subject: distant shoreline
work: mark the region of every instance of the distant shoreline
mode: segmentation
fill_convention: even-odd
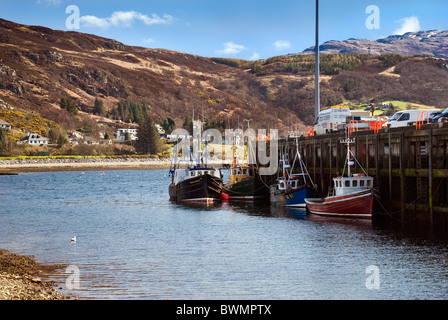
[[[13,160],[0,160],[0,175],[30,172],[45,172],[68,171],[105,171],[128,170],[146,170],[169,169],[171,163],[170,159],[151,159],[131,158],[107,159],[87,158],[75,159],[67,158],[65,159],[35,159]]]

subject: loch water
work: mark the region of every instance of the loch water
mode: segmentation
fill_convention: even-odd
[[[245,203],[223,203],[212,205],[183,205],[170,202],[168,195],[169,178],[167,169],[166,170],[131,171],[24,173],[17,176],[0,176],[0,248],[16,253],[34,256],[37,261],[46,264],[62,264],[71,268],[63,268],[51,276],[61,290],[75,295],[81,299],[127,299],[168,300],[228,299],[319,300],[383,299],[399,300],[432,299],[440,300],[448,298],[448,240],[443,237],[409,234],[388,226],[342,219],[326,219],[308,215],[301,209],[276,208]],[[77,242],[69,241],[75,235]]]

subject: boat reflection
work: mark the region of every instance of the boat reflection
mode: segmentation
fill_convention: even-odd
[[[313,214],[309,214],[305,208],[296,208],[281,206],[270,205],[265,203],[250,202],[244,201],[233,201],[229,202],[209,203],[175,203],[175,205],[183,208],[187,208],[196,211],[219,211],[217,210],[227,211],[250,216],[259,216],[269,218],[285,218],[322,223],[326,223],[348,225],[365,228],[372,228],[373,224],[372,220],[360,219],[353,219],[338,217],[322,216]]]

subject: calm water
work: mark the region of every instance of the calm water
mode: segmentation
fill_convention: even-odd
[[[448,299],[448,241],[405,236],[399,232],[361,223],[353,223],[343,220],[323,220],[304,215],[300,210],[278,210],[247,205],[221,204],[210,207],[177,205],[169,202],[167,170],[153,171],[62,172],[52,173],[29,173],[16,176],[0,176],[0,247],[17,253],[33,255],[39,262],[73,265],[79,268],[80,288],[71,292],[81,298],[106,299]],[[65,280],[68,275],[63,268],[56,278],[60,287],[66,289]],[[371,282],[372,273],[365,270],[370,266],[377,266],[379,282]],[[366,287],[366,281],[375,285],[373,290]],[[77,235],[77,243],[71,243],[70,238]]]

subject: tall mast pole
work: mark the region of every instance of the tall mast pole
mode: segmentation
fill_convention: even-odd
[[[320,111],[320,89],[319,76],[320,70],[319,55],[319,0],[316,0],[316,26],[315,35],[316,39],[315,48],[315,120],[316,122]]]

